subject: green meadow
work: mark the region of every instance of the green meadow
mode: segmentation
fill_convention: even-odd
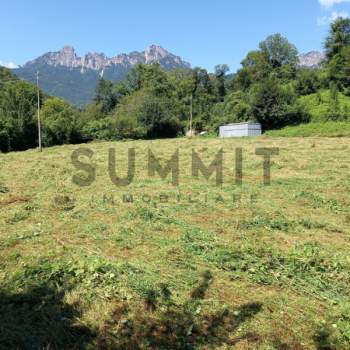
[[[253,139],[183,139],[144,141],[97,142],[84,145],[59,146],[46,149],[41,153],[36,150],[0,154],[0,349],[282,349],[350,349],[350,198],[350,139],[318,137],[265,137]],[[191,156],[193,148],[208,166],[222,147],[224,153],[223,184],[217,187],[214,173],[208,181],[200,174],[198,178],[192,177]],[[147,168],[148,149],[152,150],[163,166],[179,148],[179,186],[173,186],[171,176],[162,180],[159,175],[149,176]],[[96,179],[90,186],[80,187],[73,183],[72,177],[84,175],[71,164],[71,153],[79,147],[87,147],[93,151],[91,159],[81,159],[96,168]],[[116,172],[123,178],[126,174],[128,148],[134,148],[136,153],[135,178],[128,187],[114,186],[108,174],[108,151],[111,147],[116,150]],[[269,186],[263,185],[263,157],[256,155],[256,148],[279,148],[279,155],[271,157],[271,182]],[[243,176],[241,187],[235,184],[235,152],[238,147],[243,149]]]

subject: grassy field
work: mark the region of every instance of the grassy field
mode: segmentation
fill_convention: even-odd
[[[71,153],[80,146],[53,147],[40,153],[34,150],[0,155],[0,349],[280,349],[350,349],[350,199],[350,138],[279,138],[265,137],[256,139],[221,140],[217,139],[184,139],[88,144],[94,153],[91,161],[96,167],[96,181],[86,187],[79,187],[72,182],[72,176],[78,173],[70,161]],[[166,161],[179,147],[180,161],[179,187],[173,187],[170,176],[165,180],[147,175],[147,148]],[[202,175],[198,179],[191,176],[191,153],[194,148],[206,164],[210,163],[220,148],[224,149],[224,183],[217,188],[214,176],[207,181]],[[116,148],[118,173],[126,173],[127,151],[131,146],[136,150],[136,173],[134,181],[127,187],[115,187],[108,176],[108,148]],[[263,158],[254,154],[258,147],[279,147],[280,153],[272,158],[270,186],[263,186]],[[235,149],[243,147],[243,186],[234,185]]]
[[[267,136],[282,137],[350,137],[350,122],[334,122],[330,121],[328,122],[314,122],[306,124],[301,124],[297,126],[290,126],[283,128],[279,130],[271,130],[266,133]]]

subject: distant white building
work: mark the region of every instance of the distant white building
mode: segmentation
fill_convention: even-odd
[[[243,122],[245,123],[235,123],[221,126],[219,129],[219,136],[223,138],[236,137],[247,137],[258,136],[262,135],[262,131],[261,124],[257,123],[247,122]]]

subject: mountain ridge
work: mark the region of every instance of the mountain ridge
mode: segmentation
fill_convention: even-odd
[[[102,75],[106,79],[116,82],[123,80],[131,69],[138,63],[142,63],[146,64],[157,63],[164,69],[169,70],[180,68],[184,69],[188,69],[192,66],[187,62],[158,45],[151,45],[141,52],[135,51],[128,54],[120,54],[112,57],[108,57],[103,53],[88,53],[80,57],[72,46],[65,45],[61,50],[57,51],[48,52],[12,70],[19,78],[35,83],[37,71],[40,71],[40,85],[43,91],[51,95],[60,97],[78,106],[83,106],[89,103],[93,98],[98,81]]]
[[[133,66],[139,63],[149,64],[154,63],[158,63],[163,60],[167,60],[169,65],[171,65],[175,68],[189,68],[192,66],[187,62],[158,45],[153,45],[148,46],[143,52],[134,51],[127,54],[123,53],[115,56],[109,57],[103,53],[89,52],[81,57],[76,54],[74,47],[67,45],[58,51],[48,52],[24,64],[21,68],[25,68],[37,64],[47,64],[53,66],[62,66],[70,68],[75,68],[99,70],[115,65]]]

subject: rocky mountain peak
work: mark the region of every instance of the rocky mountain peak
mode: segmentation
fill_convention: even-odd
[[[181,68],[190,67],[190,65],[179,57],[172,54],[160,46],[154,45],[149,46],[145,51],[141,52],[135,51],[129,54],[121,54],[110,58],[102,53],[88,53],[82,57],[79,57],[72,46],[67,46],[56,52],[50,52],[43,55],[36,59],[25,64],[24,67],[26,67],[38,64],[44,64],[52,66],[63,66],[71,69],[76,68],[80,68],[82,72],[91,69],[97,71],[101,71],[108,67],[118,66],[117,65],[129,68],[138,63],[156,63],[164,62],[167,68]]]
[[[67,45],[63,47],[59,52],[65,55],[75,55],[75,49],[71,46]]]
[[[145,57],[146,63],[153,62],[155,62],[168,56],[171,55],[169,52],[160,46],[154,45],[150,45],[145,51]]]
[[[311,68],[319,68],[326,57],[325,53],[317,51],[312,51],[307,53],[299,55],[299,65],[300,67]]]
[[[77,56],[73,47],[69,46],[64,46],[56,55],[54,54],[53,53],[52,57],[57,63],[61,65],[65,65],[69,66],[73,64],[74,64],[75,60],[76,62]]]

